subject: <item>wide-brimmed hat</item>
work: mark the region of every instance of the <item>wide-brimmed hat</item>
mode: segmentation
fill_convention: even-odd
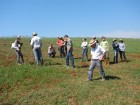
[[[113,43],[115,41],[117,41],[117,39],[113,39]]]
[[[123,41],[123,39],[119,39],[119,41]]]
[[[86,38],[83,38],[84,41],[86,41]]]
[[[18,39],[22,38],[21,35],[18,35],[17,37]]]
[[[33,36],[37,36],[37,33],[35,32],[32,33]]]
[[[97,41],[93,39],[92,38],[89,42],[89,46],[91,46],[95,44],[96,44]]]
[[[97,38],[95,37],[91,38],[95,40]]]
[[[67,35],[63,36],[66,37],[70,37]]]

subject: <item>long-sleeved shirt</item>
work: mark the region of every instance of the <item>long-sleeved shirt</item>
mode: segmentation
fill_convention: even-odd
[[[109,46],[108,41],[101,41],[100,43],[101,47],[108,51],[109,51]]]
[[[34,48],[38,48],[42,46],[42,41],[40,37],[36,36],[34,36],[31,40],[31,41],[30,45]]]

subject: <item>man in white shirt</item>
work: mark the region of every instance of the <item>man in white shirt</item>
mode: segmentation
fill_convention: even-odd
[[[93,71],[96,66],[99,68],[100,73],[102,77],[102,81],[106,80],[105,79],[105,73],[102,66],[102,60],[106,52],[106,50],[104,50],[99,44],[95,44],[97,43],[97,41],[92,39],[91,41],[90,39],[89,45],[91,48],[91,54],[92,56],[90,65],[88,73],[88,81],[92,81]]]
[[[87,43],[86,38],[84,38],[82,44],[81,43],[82,50],[82,54],[81,61],[84,61],[84,53],[86,56],[86,61],[88,61],[88,41]]]
[[[34,32],[32,35],[33,35],[33,39],[32,37],[30,44],[32,47],[34,55],[37,65],[39,65],[39,61],[40,62],[42,66],[43,62],[43,59],[41,49],[42,45],[42,41],[40,37],[37,36],[37,33]]]

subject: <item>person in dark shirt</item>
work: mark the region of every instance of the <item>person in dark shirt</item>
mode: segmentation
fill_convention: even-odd
[[[114,53],[114,57],[113,61],[114,63],[118,63],[118,57],[119,49],[119,45],[117,41],[117,39],[113,39],[112,45]]]

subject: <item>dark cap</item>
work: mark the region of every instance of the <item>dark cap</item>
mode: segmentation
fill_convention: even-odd
[[[102,35],[102,39],[107,37],[103,36]]]
[[[67,35],[63,36],[66,37],[70,37]]]
[[[94,41],[96,38],[97,37],[93,37]]]

